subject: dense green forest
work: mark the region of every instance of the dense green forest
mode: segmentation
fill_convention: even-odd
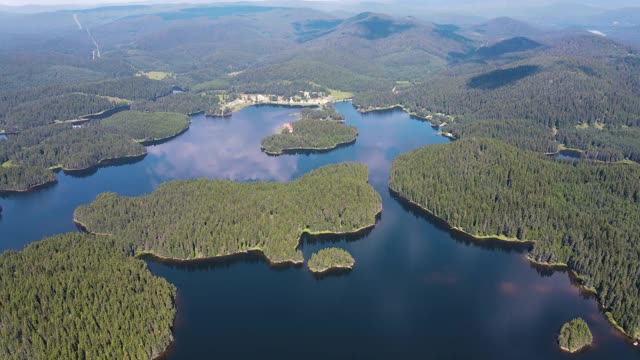
[[[559,59],[545,57],[538,59],[537,71],[532,71],[530,67],[505,68],[516,74],[505,77],[495,71],[477,74],[473,73],[454,76],[439,76],[401,93],[373,93],[357,94],[353,103],[362,108],[379,107],[400,104],[423,117],[436,112],[456,116],[464,116],[474,119],[525,119],[534,121],[545,127],[567,128],[583,122],[592,125],[599,123],[633,126],[640,126],[640,104],[637,80],[629,79],[628,74],[639,70],[637,66],[622,62],[611,65],[584,58],[569,58]]]
[[[102,161],[144,156],[147,150],[141,143],[172,137],[182,132],[188,128],[190,120],[187,116],[175,113],[145,113],[133,111],[124,111],[101,120],[93,120],[76,128],[69,124],[54,124],[28,129],[0,143],[0,191],[24,191],[42,184],[55,181],[55,175],[48,169],[59,167],[65,170],[82,170],[100,165]]]
[[[592,334],[586,322],[581,318],[577,318],[562,325],[558,339],[558,343],[561,349],[573,353],[578,351],[591,344],[593,340]]]
[[[7,114],[0,118],[0,126],[6,131],[10,132],[26,128],[50,124],[58,121],[73,120],[78,119],[85,115],[97,113],[116,107],[118,103],[107,98],[94,95],[90,95],[78,93],[72,93],[39,99],[23,103],[9,110]]]
[[[112,238],[96,238],[87,234],[69,233],[33,243],[20,252],[8,251],[0,254],[0,358],[21,360],[34,359],[149,359],[161,353],[172,341],[171,329],[175,315],[174,302],[175,288],[165,280],[152,275],[143,261],[133,258],[118,241]]]
[[[58,121],[78,119],[86,115],[98,113],[125,104],[127,100],[154,99],[171,93],[172,86],[169,82],[152,80],[145,77],[128,77],[82,84],[61,84],[22,89],[11,92],[0,93],[0,129],[8,131],[15,131],[48,124]]]
[[[290,150],[328,150],[336,147],[341,144],[345,144],[355,141],[358,134],[357,128],[343,124],[344,117],[336,111],[332,105],[327,105],[320,109],[304,109],[301,113],[301,119],[290,124],[293,132],[286,128],[282,129],[280,134],[275,134],[268,136],[262,140],[261,145],[262,149],[269,154],[278,155]]]
[[[36,145],[21,149],[10,156],[11,165],[49,168],[58,166],[65,170],[83,170],[97,165],[104,160],[140,156],[146,154],[145,146],[135,143],[130,137],[96,126],[89,126],[81,128],[70,129],[48,138]]]
[[[352,269],[356,262],[348,251],[338,248],[327,248],[319,251],[317,253],[313,253],[307,263],[309,270],[314,273],[323,273],[335,269]]]
[[[337,112],[333,104],[328,103],[319,108],[310,108],[302,109],[301,114],[301,119],[323,120],[344,121],[345,117],[341,113]]]
[[[179,259],[193,259],[227,255],[259,249],[273,263],[293,261],[302,262],[302,252],[297,248],[302,232],[319,233],[350,233],[375,224],[376,215],[381,211],[381,197],[367,182],[368,174],[366,166],[353,163],[344,163],[321,168],[289,183],[268,183],[264,182],[246,183],[205,179],[172,181],[159,186],[152,194],[133,198],[121,197],[112,193],[101,194],[93,203],[77,208],[75,212],[75,220],[91,232],[99,234],[113,234],[129,240],[138,253],[150,252],[158,256]]]
[[[630,164],[613,164],[597,163],[584,160],[575,163],[547,158],[542,155],[521,150],[494,140],[470,138],[464,139],[449,144],[435,145],[413,151],[394,160],[390,176],[390,188],[405,198],[423,207],[455,228],[475,236],[492,236],[515,240],[534,240],[535,244],[530,255],[533,260],[543,263],[564,263],[583,277],[584,286],[595,289],[602,304],[611,310],[618,323],[631,336],[640,337],[640,263],[638,256],[640,245],[635,239],[640,231],[640,167]]]
[[[551,129],[540,126],[530,120],[515,120],[511,119],[499,120],[475,120],[468,121],[460,118],[455,121],[446,125],[442,131],[448,131],[456,138],[481,137],[500,139],[509,144],[527,150],[548,153],[557,152],[559,143],[556,140]]]
[[[557,137],[566,147],[584,150],[586,157],[603,161],[614,161],[631,160],[636,162],[640,162],[640,128],[636,128],[624,127],[599,129],[590,127],[586,129],[574,128],[563,129],[558,132]]]
[[[226,116],[231,114],[231,109],[224,107],[220,104],[219,96],[215,95],[198,94],[182,92],[161,97],[154,101],[150,100],[143,100],[135,102],[131,105],[132,110],[144,111],[167,112],[173,112],[185,114],[193,114],[203,112],[207,115],[212,116]]]
[[[46,168],[36,167],[12,166],[10,167],[0,166],[0,192],[16,192],[27,191],[38,186],[39,186],[57,181],[54,173]]]
[[[185,115],[176,113],[160,112],[153,112],[123,111],[99,121],[99,126],[119,134],[124,134],[137,141],[146,142],[172,137],[184,131],[189,127],[190,119]]]

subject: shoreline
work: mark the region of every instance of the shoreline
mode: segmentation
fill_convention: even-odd
[[[517,244],[524,245],[528,244],[531,245],[535,244],[535,240],[520,240],[516,238],[508,238],[503,236],[497,235],[474,235],[467,232],[457,227],[452,226],[445,220],[441,218],[436,215],[430,210],[421,205],[410,200],[406,198],[393,188],[389,187],[389,191],[396,197],[424,211],[437,220],[442,224],[448,229],[453,232],[472,238],[478,241],[491,240],[498,241],[511,244]]]
[[[575,354],[587,349],[592,345],[590,344],[586,345],[585,345],[573,351],[565,347],[561,346],[559,346],[560,350],[567,353],[571,354]]]
[[[32,192],[49,186],[57,183],[58,181],[56,176],[54,174],[54,179],[50,181],[48,181],[34,185],[31,186],[25,189],[0,189],[0,195],[20,194],[24,194]]]
[[[461,229],[452,226],[446,221],[436,215],[428,209],[406,198],[395,190],[389,187],[390,192],[398,198],[422,210],[447,227],[452,232],[458,233],[471,238],[477,241],[492,240],[499,241],[508,244],[527,244],[534,245],[536,240],[520,240],[497,236],[479,236],[468,233]],[[621,327],[617,323],[612,313],[605,308],[597,297],[597,293],[596,289],[584,286],[583,284],[572,284],[582,290],[586,291],[594,296],[596,301],[602,310],[605,317],[614,328],[620,332],[631,344],[639,339],[628,333]],[[573,276],[580,281],[584,278],[565,263],[548,263],[537,261],[528,254],[523,257],[531,264],[538,266],[550,268],[552,270],[563,270],[569,272],[569,277]]]
[[[72,174],[77,173],[94,170],[104,166],[108,166],[110,162],[114,162],[122,160],[136,160],[144,158],[148,154],[145,147],[144,153],[123,156],[121,157],[108,158],[99,160],[96,164],[89,166],[85,168],[73,169],[64,168],[62,165],[58,165],[51,168],[51,170],[59,169],[66,173]]]
[[[191,119],[189,117],[189,121],[186,127],[182,129],[178,132],[174,134],[162,138],[146,139],[134,139],[134,141],[146,147],[147,146],[152,146],[160,144],[175,138],[183,134],[189,130],[190,128],[191,123]]]
[[[350,271],[354,269],[355,263],[351,265],[340,265],[324,268],[318,270],[310,268],[308,268],[308,271],[314,275],[318,276],[323,275],[329,275],[330,273],[337,272]]]
[[[234,258],[253,254],[258,255],[265,260],[270,267],[295,266],[304,264],[304,257],[300,260],[291,258],[290,259],[274,260],[268,257],[260,247],[254,247],[248,249],[232,253],[202,257],[184,259],[161,255],[151,250],[137,251],[133,256],[137,258],[150,257],[151,259],[169,263],[180,264],[202,262],[232,260]],[[313,232],[307,229],[303,229],[299,237],[296,249],[298,249],[303,235],[306,234],[313,236],[326,235],[337,235],[335,236],[356,234],[366,231],[372,228],[376,225],[378,215],[382,213],[382,206],[376,215],[376,219],[373,224],[370,224],[352,231],[335,232],[327,231],[319,231]],[[111,236],[114,234],[106,233],[100,233],[94,232],[88,229],[87,225],[83,223],[74,215],[73,220],[74,224],[83,232],[97,236]]]
[[[434,126],[430,119],[424,116],[419,115],[415,112],[411,111],[404,106],[400,104],[393,105],[381,107],[376,107],[364,108],[360,106],[353,105],[358,113],[364,114],[376,112],[380,112],[392,110],[397,110],[395,109],[401,110],[412,117],[424,121],[430,122]]]

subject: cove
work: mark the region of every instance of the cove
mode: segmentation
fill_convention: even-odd
[[[318,279],[301,266],[272,268],[258,255],[235,256],[221,261],[176,263],[147,260],[152,273],[167,279],[178,288],[175,342],[164,356],[168,359],[226,358],[251,359],[258,357],[353,358],[381,358],[568,359],[572,356],[561,352],[556,345],[556,335],[563,323],[579,316],[588,321],[594,336],[594,347],[579,355],[581,359],[637,359],[640,353],[608,324],[596,301],[573,285],[567,274],[533,266],[524,257],[527,248],[493,241],[476,241],[453,234],[436,221],[396,198],[387,189],[392,158],[417,147],[449,141],[425,123],[397,110],[360,114],[347,102],[335,106],[360,133],[355,143],[324,153],[308,153],[271,157],[260,150],[260,140],[300,110],[273,106],[250,106],[228,118],[208,118],[203,115],[193,115],[190,129],[173,140],[148,148],[148,156],[136,163],[100,168],[84,177],[58,173],[58,183],[32,193],[11,195],[0,198],[4,210],[0,222],[0,250],[19,249],[48,235],[77,230],[71,218],[76,206],[92,202],[97,194],[109,190],[128,197],[149,193],[163,181],[200,177],[245,181],[289,181],[323,165],[353,160],[368,165],[371,185],[382,195],[383,211],[375,227],[355,236],[302,236],[301,245],[305,258],[325,247],[342,247],[354,256],[357,265],[349,273]]]

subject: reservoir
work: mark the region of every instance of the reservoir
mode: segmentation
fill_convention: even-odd
[[[568,274],[535,267],[523,258],[528,248],[489,241],[475,241],[455,235],[431,219],[393,197],[387,189],[392,158],[418,147],[450,141],[436,133],[429,123],[412,118],[398,109],[360,115],[349,102],[336,104],[337,110],[346,116],[346,124],[358,127],[359,135],[355,143],[330,152],[269,156],[260,150],[260,141],[284,123],[294,121],[300,109],[270,106],[250,106],[227,118],[209,118],[202,115],[193,116],[190,130],[174,139],[148,148],[149,155],[135,163],[101,168],[81,176],[58,173],[58,183],[31,193],[0,197],[3,212],[0,221],[0,250],[19,249],[46,236],[77,230],[71,219],[77,205],[89,203],[101,192],[109,191],[130,197],[148,193],[168,180],[203,177],[247,181],[289,181],[321,166],[346,161],[362,162],[369,167],[369,181],[382,196],[383,212],[374,229],[356,237],[305,237],[300,244],[306,258],[324,247],[336,246],[349,250],[356,262],[352,272],[317,279],[303,267],[270,268],[260,257],[248,255],[223,261],[206,261],[176,264],[147,261],[150,270],[178,287],[174,343],[165,356],[169,359],[231,358],[236,359],[276,358],[335,359],[421,358],[433,359],[639,359],[640,353],[608,324],[595,299],[576,288]],[[579,316],[587,320],[595,338],[592,348],[575,356],[559,351],[555,338],[563,323]]]

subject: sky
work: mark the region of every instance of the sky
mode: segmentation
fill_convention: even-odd
[[[640,0],[309,0],[305,1],[299,0],[244,0],[244,2],[267,3],[283,3],[289,5],[297,4],[314,7],[311,3],[319,6],[331,4],[343,7],[353,6],[360,3],[362,8],[374,3],[393,4],[399,6],[420,7],[437,9],[441,11],[448,10],[453,12],[477,9],[487,10],[494,9],[501,9],[506,10],[527,7],[540,7],[560,2],[576,4],[608,9],[612,9],[630,6],[640,6]],[[107,4],[157,4],[180,3],[192,3],[196,4],[230,2],[240,2],[237,0],[0,0],[0,5],[14,7],[38,5],[46,7],[77,8],[85,8]]]

